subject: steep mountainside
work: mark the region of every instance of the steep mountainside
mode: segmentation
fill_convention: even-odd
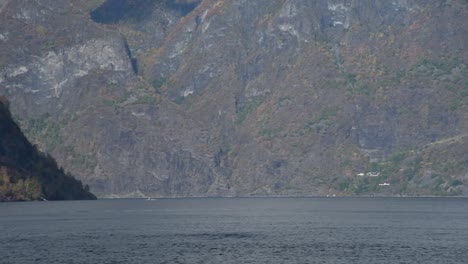
[[[95,199],[96,197],[88,191],[88,187],[83,188],[82,183],[59,169],[54,159],[42,153],[38,152],[36,148],[29,143],[11,117],[6,100],[0,96],[0,201],[25,200],[37,200],[41,199],[54,200],[87,199]]]
[[[59,164],[77,175],[101,196],[281,195],[356,194],[451,195],[462,194],[468,181],[468,72],[467,68],[468,4],[465,0],[430,1],[416,0],[322,0],[318,1],[298,0],[180,0],[142,1],[122,0],[96,1],[0,0],[0,93],[8,96],[12,102],[12,111],[30,139],[58,159]],[[377,177],[355,176],[367,172],[376,172]]]

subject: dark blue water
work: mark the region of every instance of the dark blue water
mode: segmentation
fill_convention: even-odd
[[[232,263],[461,263],[468,263],[468,199],[457,198],[253,198],[239,199],[160,199],[155,201],[135,200],[113,200],[58,202],[0,203],[0,263]]]

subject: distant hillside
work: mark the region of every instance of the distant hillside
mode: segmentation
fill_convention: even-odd
[[[468,171],[468,2],[464,0],[253,0],[61,0],[2,0],[0,4],[0,92],[12,102],[11,111],[28,139],[41,150],[54,156],[58,164],[89,185],[96,194],[104,197],[147,196],[362,195],[467,195]],[[356,176],[375,171],[376,177]]]
[[[38,151],[34,146],[29,143],[11,117],[6,100],[2,97],[0,100],[0,201],[29,200],[38,200],[42,199],[55,200],[90,199],[97,199],[91,192],[90,194],[88,187],[83,187],[82,183],[68,174],[64,173],[63,169],[59,169],[56,162],[53,158]]]

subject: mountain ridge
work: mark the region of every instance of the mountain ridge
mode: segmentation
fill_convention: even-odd
[[[427,2],[423,1],[240,1],[175,1],[192,7],[183,13],[169,5],[172,1],[150,2],[117,1],[133,7],[112,21],[99,20],[110,2],[100,1],[90,7],[88,1],[66,1],[39,12],[46,1],[6,2],[1,33],[13,28],[29,28],[29,42],[11,34],[3,43],[17,53],[17,59],[3,52],[0,57],[3,66],[0,92],[12,99],[12,110],[30,139],[57,158],[60,164],[77,175],[100,195],[194,196],[285,195],[325,195],[331,193],[350,195],[379,193],[417,195],[459,195],[468,178],[464,140],[449,146],[448,152],[462,154],[440,162],[452,164],[453,168],[434,167],[429,159],[444,160],[436,155],[428,156],[423,148],[428,144],[467,133],[466,36],[467,6],[464,1]],[[382,177],[364,183],[355,174],[382,169]],[[405,158],[396,172],[391,161],[402,152]],[[389,190],[375,187],[385,181],[393,181]],[[136,18],[132,10],[145,10],[145,14]],[[414,170],[415,158],[422,160],[421,168]],[[425,184],[427,177],[439,180]],[[412,153],[423,153],[418,158]]]

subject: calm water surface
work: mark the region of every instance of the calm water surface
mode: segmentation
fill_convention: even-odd
[[[468,199],[462,198],[240,198],[234,199],[212,198],[206,199],[159,199],[155,201],[135,200],[113,200],[57,202],[0,203],[0,263],[232,263],[445,263],[468,263]]]

